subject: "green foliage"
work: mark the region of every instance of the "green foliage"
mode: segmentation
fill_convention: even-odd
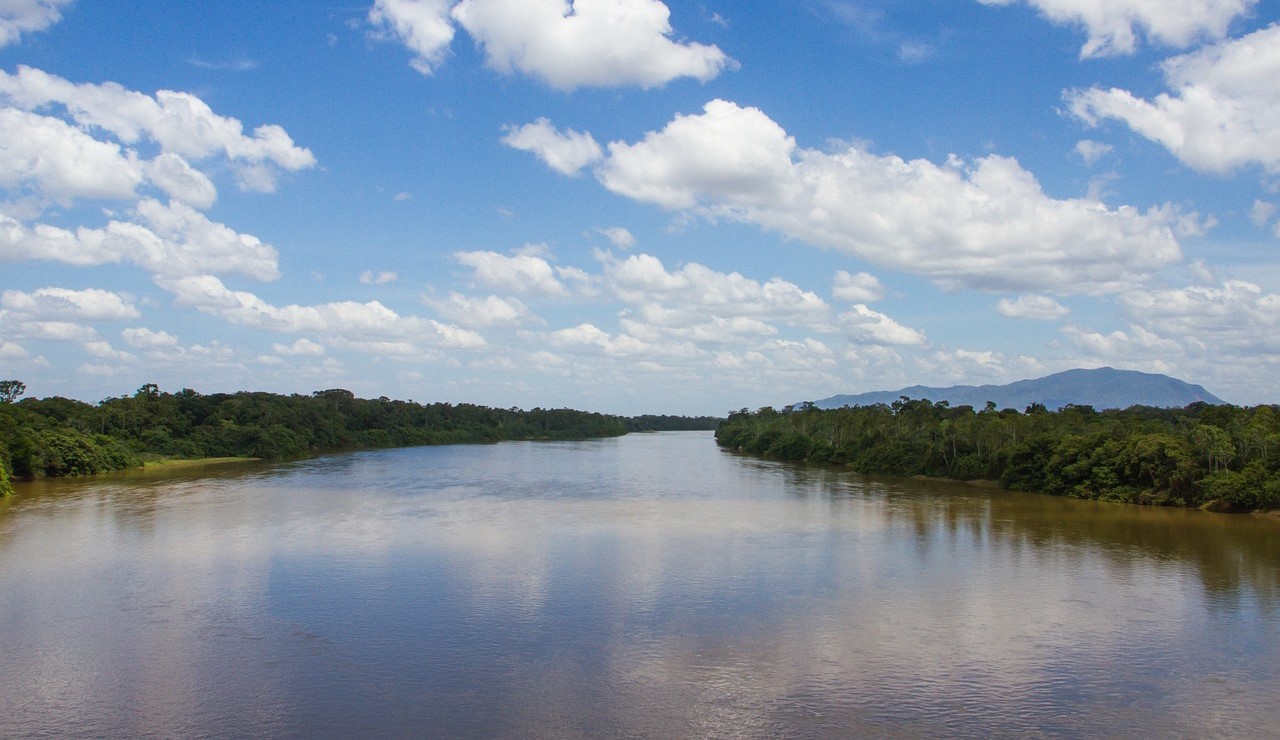
[[[0,382],[0,403],[12,403],[25,394],[26,388],[25,384],[17,380],[4,380]]]
[[[626,424],[628,432],[683,431],[708,431],[716,429],[723,418],[706,416],[694,417],[663,415],[642,415],[628,418]]]
[[[982,410],[904,397],[892,404],[825,410],[803,407],[780,412],[770,408],[734,412],[716,429],[716,441],[723,447],[773,459],[846,464],[863,473],[999,480],[1007,488],[1074,497],[1147,504],[1193,506],[1216,502],[1217,507],[1252,510],[1280,508],[1280,407],[1243,408],[1196,403],[1182,410],[1135,407],[1121,411],[1098,411],[1088,406],[1069,406],[1055,413],[1036,403],[1021,413],[987,404]]]
[[[8,453],[7,449],[2,445],[0,445],[0,498],[14,493],[10,480]]]
[[[670,428],[684,424],[708,429],[708,421],[676,417],[641,417],[636,420],[568,409],[497,409],[468,404],[421,404],[387,399],[360,399],[345,389],[328,389],[306,396],[248,392],[204,396],[188,388],[171,395],[148,383],[129,396],[112,397],[94,405],[64,398],[28,399],[0,406],[0,464],[8,464],[7,471],[18,477],[84,475],[139,466],[143,458],[255,457],[270,460],[293,459],[329,450],[457,443],[485,443],[521,439],[573,439],[623,435],[633,428]]]

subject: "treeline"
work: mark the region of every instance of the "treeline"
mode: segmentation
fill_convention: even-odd
[[[1005,488],[1109,501],[1181,506],[1211,505],[1232,510],[1280,510],[1280,406],[1266,405],[1249,408],[1198,403],[1179,409],[1140,407],[1099,412],[1089,406],[1068,406],[1054,413],[1037,403],[1023,411],[997,410],[991,402],[982,410],[903,397],[894,403],[826,410],[805,406],[779,412],[771,408],[731,413],[715,432],[719,445],[766,458],[843,464],[867,474],[998,480]]]
[[[324,390],[308,395],[283,395],[261,392],[203,395],[189,388],[170,394],[149,383],[132,395],[109,398],[95,405],[60,397],[18,399],[26,389],[19,381],[0,381],[0,492],[8,488],[8,476],[24,478],[84,475],[140,467],[145,460],[250,457],[272,460],[291,459],[327,451],[457,443],[490,443],[507,440],[617,437],[629,432],[688,428],[686,424],[701,424],[697,428],[714,428],[714,423],[675,417],[624,417],[566,409],[500,409],[468,404],[420,403],[387,399],[361,399],[345,389]]]
[[[681,431],[714,431],[723,420],[719,417],[703,416],[693,417],[665,415],[642,415],[626,418],[626,427],[628,432]]]

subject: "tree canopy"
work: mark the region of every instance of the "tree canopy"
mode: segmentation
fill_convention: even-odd
[[[1225,508],[1249,510],[1280,508],[1280,407],[1264,405],[1251,408],[1196,403],[1181,409],[1141,407],[1099,412],[1088,406],[1070,405],[1054,413],[1037,403],[1020,412],[988,405],[982,410],[904,397],[894,403],[826,410],[803,406],[781,412],[767,407],[751,412],[745,409],[732,413],[716,432],[716,440],[725,447],[773,459],[844,464],[863,473],[996,480],[1011,489],[1122,502],[1190,506],[1211,504]]]
[[[22,478],[83,475],[140,466],[145,458],[252,457],[273,460],[295,458],[327,451],[398,446],[496,442],[506,440],[614,437],[630,431],[691,428],[712,429],[720,419],[652,416],[629,418],[569,409],[499,409],[470,404],[419,403],[387,399],[360,399],[347,389],[326,389],[307,395],[245,392],[204,395],[188,388],[169,394],[154,384],[143,385],[133,395],[108,398],[95,405],[60,397],[18,399],[26,390],[21,381],[0,381],[0,490],[7,490],[9,474]]]

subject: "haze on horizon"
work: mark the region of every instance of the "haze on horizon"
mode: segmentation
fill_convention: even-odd
[[[163,390],[308,392],[340,386],[366,397],[639,413],[703,414],[910,385],[1001,384],[1076,367],[1112,367],[1172,375],[1239,404],[1274,403],[1280,350],[1280,0],[1114,0],[994,0],[715,2],[624,0],[368,0],[362,4],[230,1],[213,4],[0,0],[0,377],[24,380],[30,394],[97,400],[156,382]]]

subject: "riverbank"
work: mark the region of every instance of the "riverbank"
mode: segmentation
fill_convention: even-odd
[[[62,397],[32,398],[0,403],[0,467],[7,478],[73,477],[140,468],[149,459],[187,460],[234,459],[289,460],[338,451],[531,439],[588,439],[620,436],[630,432],[678,429],[713,429],[720,419],[705,417],[644,416],[628,417],[569,409],[501,409],[469,404],[434,403],[423,404],[386,398],[362,399],[344,389],[329,389],[306,395],[245,392],[204,395],[190,389],[169,394],[148,383],[131,396],[112,397],[94,405]],[[0,492],[9,486],[0,478]]]
[[[250,457],[217,457],[215,458],[180,459],[161,459],[144,462],[142,469],[148,470],[157,469],[163,469],[168,470],[239,463],[260,462],[262,458]]]
[[[1054,413],[1037,406],[1024,411],[983,409],[904,399],[894,404],[824,410],[809,408],[780,412],[770,408],[733,413],[715,432],[718,445],[765,459],[839,464],[861,473],[904,477],[921,476],[959,481],[997,481],[1005,489],[1113,502],[1239,512],[1280,510],[1280,456],[1274,448],[1280,438],[1280,406],[1245,408],[1197,403],[1182,409],[1135,408],[1098,412],[1089,407],[1067,407]]]

